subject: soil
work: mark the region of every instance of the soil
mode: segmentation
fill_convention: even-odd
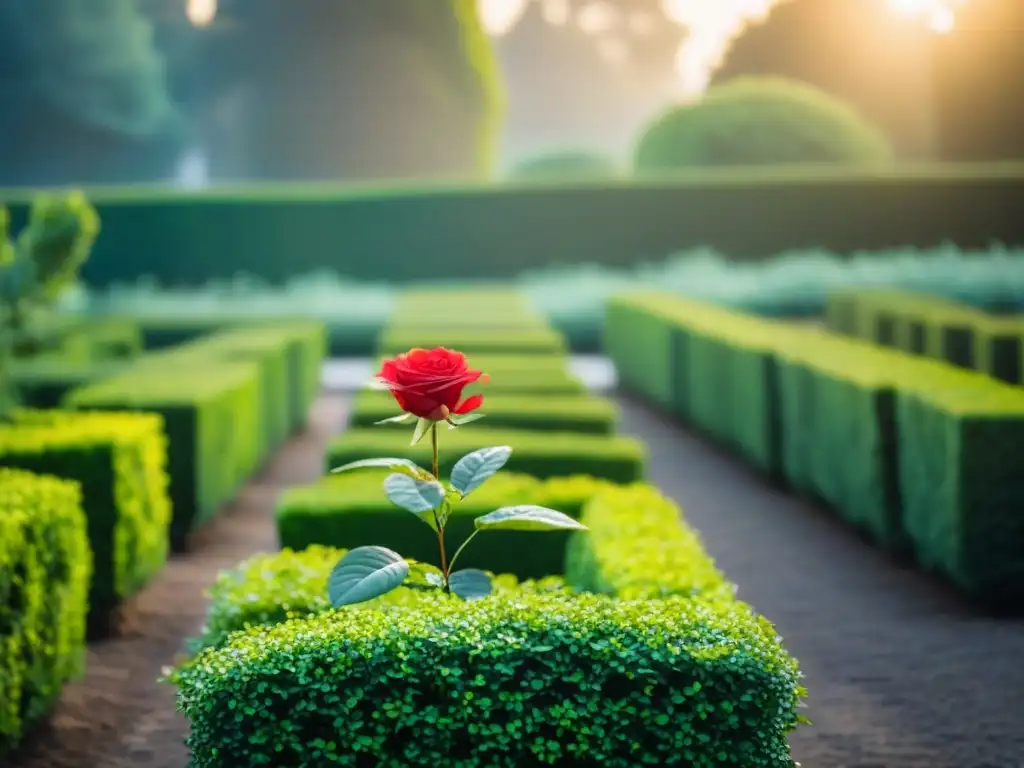
[[[807,713],[815,725],[800,728],[791,738],[795,758],[807,768],[1024,768],[1024,622],[988,618],[971,611],[950,589],[912,567],[889,559],[823,510],[768,485],[745,466],[659,414],[621,399],[623,432],[643,438],[651,447],[650,480],[679,502],[722,569],[740,586],[740,596],[770,618],[803,668],[811,694]],[[86,677],[68,686],[53,718],[21,751],[0,762],[1,768],[185,768],[187,723],[175,712],[173,688],[156,682],[164,666],[172,662],[184,639],[198,630],[205,610],[204,588],[224,569],[256,552],[276,549],[272,507],[279,489],[319,477],[326,440],[342,427],[346,398],[331,395],[316,403],[308,431],[285,446],[265,470],[198,538],[191,553],[175,556],[161,576],[130,605],[121,637],[91,646]]]

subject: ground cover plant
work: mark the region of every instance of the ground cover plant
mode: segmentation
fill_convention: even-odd
[[[938,571],[958,585],[969,598],[985,607],[1018,611],[1024,591],[1024,531],[1020,517],[1012,511],[1024,502],[1012,447],[1024,430],[1024,391],[985,375],[816,328],[768,320],[662,294],[640,294],[618,298],[609,309],[607,348],[621,371],[645,371],[645,376],[625,375],[623,384],[715,438],[797,491],[822,500],[885,547],[910,550],[923,566]]]

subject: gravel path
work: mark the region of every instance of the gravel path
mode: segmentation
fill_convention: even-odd
[[[204,592],[220,572],[256,552],[278,549],[272,511],[278,493],[283,487],[312,481],[322,474],[325,442],[343,426],[346,401],[344,397],[321,397],[312,410],[309,429],[282,448],[261,475],[249,482],[231,505],[197,536],[192,552],[173,557],[156,581],[136,597],[126,614],[127,624],[121,637],[89,646],[86,676],[67,687],[52,719],[18,752],[0,760],[0,768],[185,768],[189,757],[184,743],[188,724],[175,710],[173,686],[156,683],[163,667],[173,662],[186,637],[196,634],[202,622],[207,604]]]
[[[651,450],[649,479],[680,504],[720,566],[739,587],[740,596],[772,620],[804,670],[810,694],[808,715],[816,724],[797,730],[792,739],[794,757],[807,768],[1024,768],[1024,621],[993,620],[974,614],[944,586],[885,557],[825,511],[767,485],[739,461],[714,448],[665,417],[631,401],[623,400],[623,432],[645,439]]]

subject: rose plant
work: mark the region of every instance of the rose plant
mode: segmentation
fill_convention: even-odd
[[[470,369],[463,353],[441,347],[432,350],[414,349],[384,361],[376,379],[379,385],[390,391],[403,413],[376,423],[381,424],[417,419],[411,445],[417,444],[429,431],[432,450],[431,472],[404,458],[370,458],[353,462],[331,470],[335,473],[364,468],[389,468],[397,470],[383,481],[384,493],[395,504],[415,515],[433,530],[439,547],[440,573],[426,572],[427,589],[435,588],[471,601],[489,595],[492,588],[490,576],[478,569],[452,570],[459,556],[474,536],[483,531],[508,530],[530,531],[585,530],[585,526],[559,511],[536,505],[506,506],[475,519],[474,529],[449,560],[446,549],[445,526],[454,507],[504,466],[513,450],[508,446],[485,447],[463,456],[454,464],[447,486],[439,478],[438,430],[443,422],[450,430],[484,417],[477,409],[483,404],[483,395],[475,394],[463,399],[463,389],[472,382],[488,380],[482,371]],[[410,574],[410,565],[400,554],[381,546],[362,546],[350,550],[338,561],[328,581],[328,596],[334,607],[358,603],[383,595],[401,585]]]

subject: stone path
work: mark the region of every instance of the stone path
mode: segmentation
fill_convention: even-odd
[[[163,667],[172,663],[187,637],[196,634],[203,621],[207,602],[204,592],[222,569],[230,568],[253,553],[278,549],[272,511],[279,491],[287,486],[310,482],[322,474],[326,441],[343,427],[347,399],[328,395],[314,404],[309,429],[282,448],[260,475],[248,483],[234,501],[198,535],[193,551],[173,557],[159,577],[133,601],[125,636],[89,646],[86,676],[66,688],[52,721],[33,736],[24,749],[0,760],[0,768],[185,768],[189,757],[184,743],[188,723],[175,711],[173,686],[156,683]]]
[[[816,724],[797,730],[792,739],[794,757],[806,768],[1024,768],[1024,621],[992,620],[971,612],[952,592],[929,577],[891,561],[826,512],[783,492],[771,489],[739,461],[717,450],[664,417],[630,401],[623,401],[623,431],[646,440],[651,452],[649,479],[680,504],[720,566],[739,587],[740,596],[772,620],[804,670],[810,694],[808,715]]]

